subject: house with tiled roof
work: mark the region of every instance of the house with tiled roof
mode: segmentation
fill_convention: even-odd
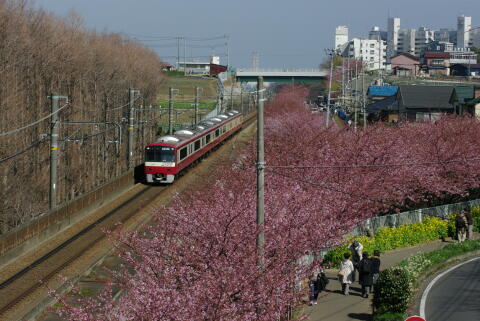
[[[450,54],[447,52],[427,52],[422,53],[422,62],[425,67],[425,71],[430,75],[450,75]]]

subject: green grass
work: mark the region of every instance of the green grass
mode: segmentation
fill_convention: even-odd
[[[174,102],[173,107],[173,108],[178,109],[190,109],[194,108],[194,101],[185,102],[183,101],[181,102]],[[203,109],[212,110],[216,107],[216,103],[214,102],[199,102],[199,109]],[[168,100],[161,100],[157,102],[162,108],[166,108],[169,104]]]

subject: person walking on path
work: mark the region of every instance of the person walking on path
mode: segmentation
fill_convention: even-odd
[[[317,302],[319,294],[326,289],[326,287],[329,282],[329,281],[324,271],[322,270],[321,272],[317,274],[317,277],[315,283],[314,302]]]
[[[362,297],[367,298],[368,298],[370,291],[371,287],[373,284],[373,271],[372,262],[367,252],[363,252],[363,257],[359,264],[359,282],[362,287]]]
[[[463,212],[465,211],[463,211],[457,215],[455,219],[455,225],[457,233],[457,236],[458,242],[462,242],[465,241],[466,237],[466,235],[467,221]]]
[[[374,253],[370,260],[371,260],[372,264],[373,281],[373,285],[371,290],[373,290],[377,280],[378,280],[380,269],[381,262],[380,257],[380,251],[378,250],[374,250]]]
[[[468,240],[472,240],[473,238],[473,218],[472,214],[470,210],[466,210],[465,212],[465,216],[467,223],[467,234],[466,236]]]
[[[348,258],[350,258],[350,254],[349,253],[345,253],[344,255],[344,259],[341,261],[340,265],[340,269],[338,273],[338,277],[340,282],[341,282],[342,287],[342,291],[344,295],[349,295],[349,287],[353,280],[354,267],[352,261]]]
[[[352,254],[352,260],[354,267],[354,269],[352,277],[352,281],[354,282],[356,278],[355,277],[355,271],[358,270],[358,266],[362,258],[363,249],[363,245],[359,242],[355,239],[349,247],[350,250]]]

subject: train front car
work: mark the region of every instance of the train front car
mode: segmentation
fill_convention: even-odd
[[[163,138],[164,143],[156,143],[145,146],[145,169],[146,179],[148,183],[152,183],[156,182],[161,183],[172,183],[177,173],[176,158],[176,150],[175,143],[179,141],[177,138],[167,136]],[[171,143],[168,142],[168,138],[170,137]]]
[[[163,136],[157,139],[155,143],[146,146],[145,153],[145,169],[146,181],[149,183],[172,183],[177,175],[191,165],[240,129],[242,125],[242,114],[233,110],[204,120],[198,124],[185,129],[178,130],[173,135]]]

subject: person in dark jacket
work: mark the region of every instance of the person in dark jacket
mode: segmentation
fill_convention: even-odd
[[[373,286],[375,285],[377,280],[378,280],[380,269],[381,262],[380,257],[380,251],[378,250],[374,250],[374,253],[371,259],[372,264],[373,282]],[[372,289],[373,290],[374,286]]]
[[[359,264],[359,283],[361,284],[362,288],[362,297],[367,298],[370,292],[371,287],[373,283],[373,272],[372,262],[367,252],[364,252],[363,255],[362,259]]]
[[[466,238],[469,240],[472,240],[473,238],[473,218],[472,214],[470,210],[466,210],[465,212],[465,216],[467,223],[467,228],[466,232],[467,232]]]
[[[322,270],[317,276],[317,278],[315,284],[315,301],[317,300],[320,293],[325,290],[327,285],[329,282],[328,278],[327,278],[325,273]]]
[[[457,238],[459,243],[463,242],[466,238],[467,222],[466,217],[465,219],[464,211],[463,211],[457,215],[455,219],[455,225],[457,233]]]

